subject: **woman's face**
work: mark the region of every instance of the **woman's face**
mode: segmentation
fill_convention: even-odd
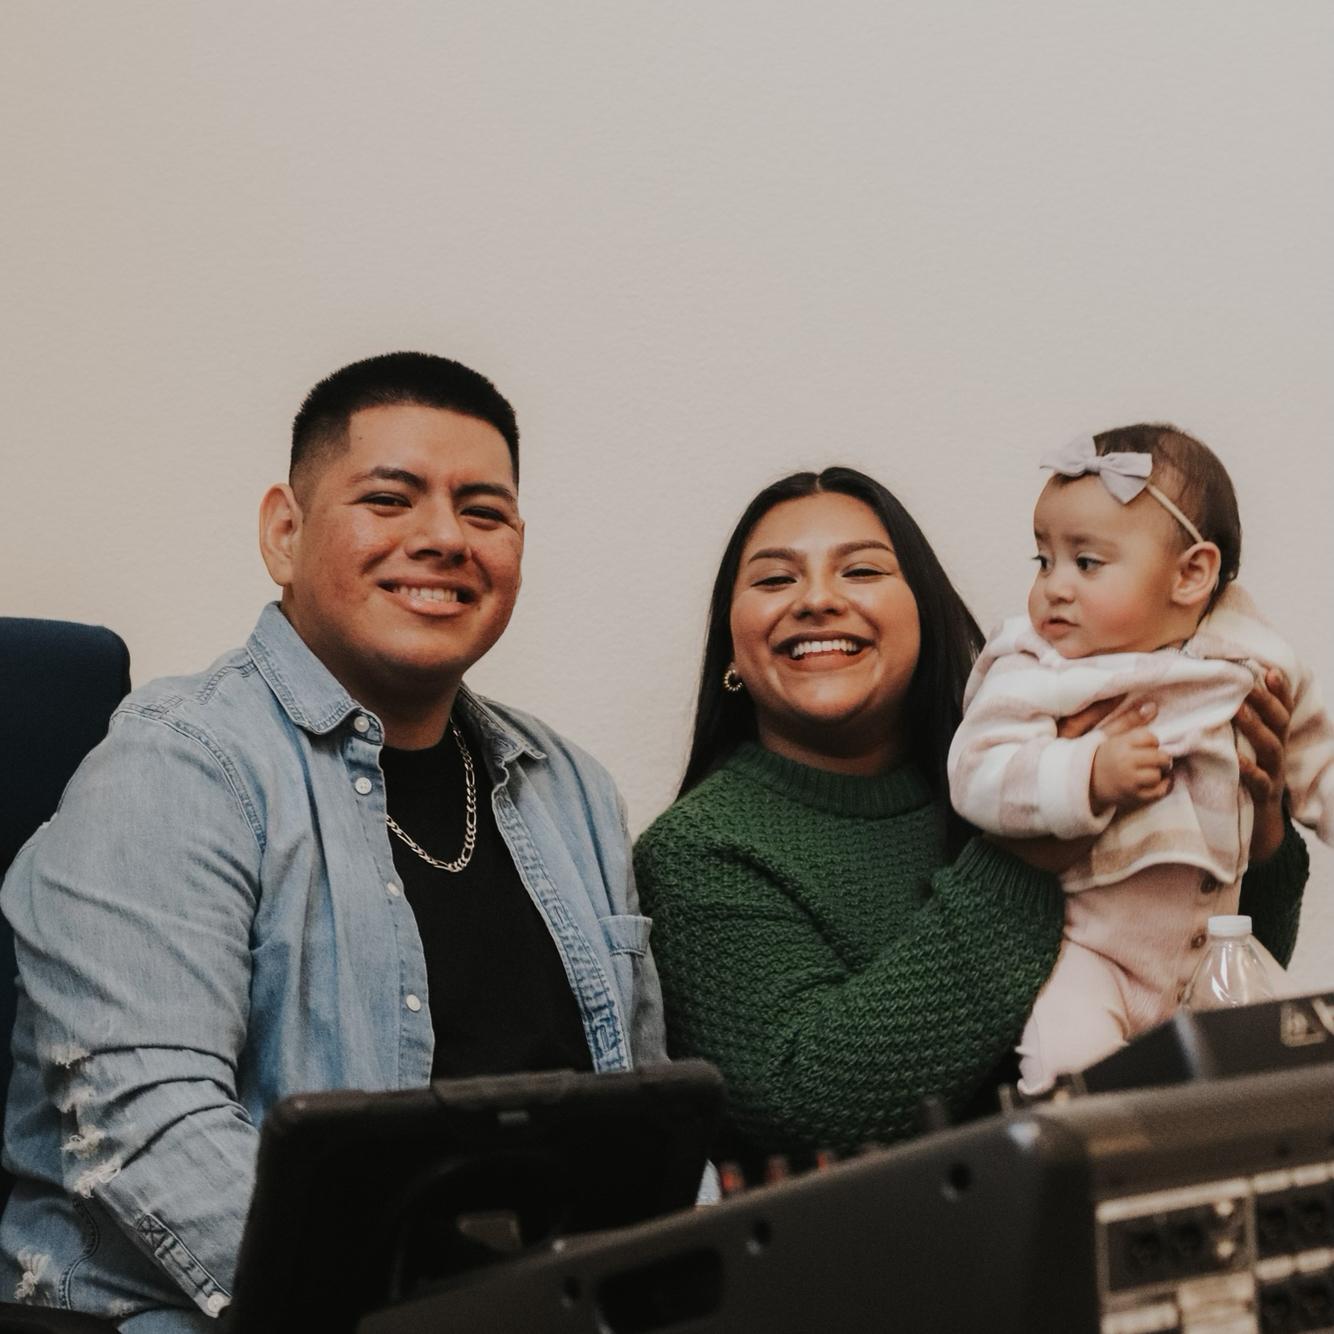
[[[864,502],[842,493],[826,492],[779,503],[757,523],[742,551],[730,612],[734,667],[754,702],[759,740],[766,748],[804,763],[855,773],[877,773],[902,756],[903,740],[900,712],[919,656],[920,630],[916,601],[901,574],[894,547],[882,523]]]

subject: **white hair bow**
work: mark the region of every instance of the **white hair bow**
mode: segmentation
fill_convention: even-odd
[[[1197,544],[1205,540],[1197,527],[1174,502],[1149,480],[1152,470],[1152,456],[1146,453],[1118,452],[1099,455],[1092,436],[1080,436],[1061,448],[1044,455],[1039,465],[1071,479],[1090,474],[1098,476],[1111,495],[1122,504],[1128,504],[1145,490],[1168,512],[1173,516]]]
[[[1071,441],[1059,450],[1051,451],[1044,455],[1039,466],[1053,470],[1067,477],[1074,478],[1087,474],[1098,475],[1109,492],[1122,504],[1127,504],[1146,488],[1152,469],[1152,458],[1150,454],[1124,452],[1098,455],[1093,437],[1081,436]]]

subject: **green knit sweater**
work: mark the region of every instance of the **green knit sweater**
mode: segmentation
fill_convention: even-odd
[[[728,1080],[731,1143],[744,1151],[775,1152],[825,1146],[841,1150],[914,1132],[921,1099],[936,1094],[954,1111],[966,1104],[1017,1040],[1037,992],[1053,966],[1061,939],[1062,897],[1057,881],[977,838],[945,866],[943,809],[918,771],[908,766],[879,778],[856,778],[812,769],[746,743],[723,766],[663,814],[636,844],[635,865],[644,908],[654,919],[652,945],[663,983],[670,1050],[714,1061]],[[1247,876],[1244,897],[1260,903],[1256,931],[1281,959],[1290,954],[1305,871],[1305,846],[1292,831],[1279,854]]]

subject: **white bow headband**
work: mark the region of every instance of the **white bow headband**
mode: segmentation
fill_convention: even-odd
[[[1080,436],[1062,448],[1045,454],[1038,465],[1070,478],[1086,475],[1097,475],[1114,498],[1122,504],[1128,504],[1143,491],[1147,491],[1183,528],[1197,544],[1205,540],[1198,528],[1172,500],[1148,480],[1152,469],[1152,457],[1146,453],[1121,452],[1099,455],[1092,436]]]

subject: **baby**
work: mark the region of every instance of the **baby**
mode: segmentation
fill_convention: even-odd
[[[1057,1074],[1084,1068],[1172,1013],[1198,960],[1210,915],[1235,912],[1248,855],[1254,808],[1242,783],[1233,717],[1258,677],[1277,667],[1294,692],[1284,769],[1291,815],[1334,843],[1334,729],[1307,671],[1236,584],[1242,533],[1234,491],[1225,468],[1205,445],[1172,427],[1142,425],[1080,439],[1041,462],[1052,471],[1033,513],[1038,567],[1025,616],[1006,621],[982,651],[965,692],[965,714],[948,759],[952,801],[961,815],[981,828],[1010,837],[1098,835],[1090,850],[1061,877],[1067,894],[1063,948],[1020,1041],[1021,1089],[1032,1094],[1048,1088]],[[1152,701],[1158,709],[1151,724],[1108,736],[1099,727],[1076,739],[1058,738],[1057,723],[1097,701],[1120,700],[1109,719]]]

